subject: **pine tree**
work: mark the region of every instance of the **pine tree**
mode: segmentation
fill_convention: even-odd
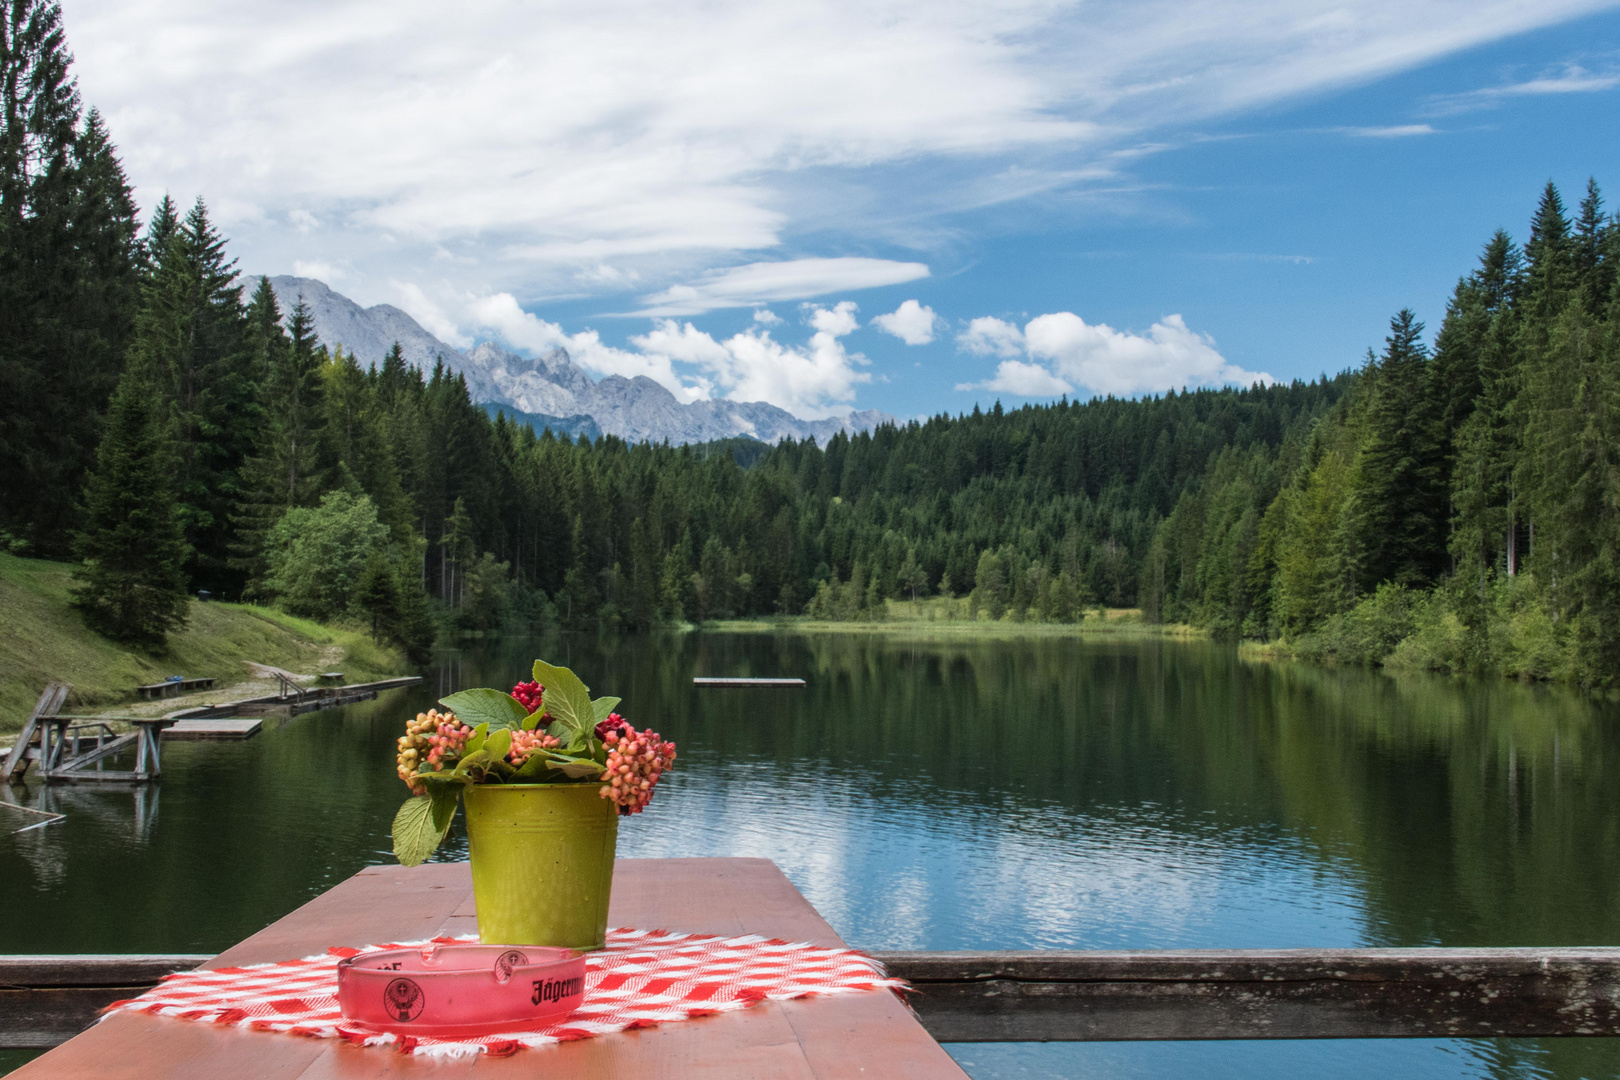
[[[1576,287],[1587,313],[1595,319],[1605,318],[1616,280],[1614,261],[1608,249],[1612,224],[1604,213],[1601,192],[1594,178],[1590,178],[1574,228],[1572,259]]]
[[[1416,586],[1434,581],[1443,570],[1445,506],[1441,476],[1444,460],[1427,351],[1420,339],[1424,327],[1407,308],[1392,318],[1384,354],[1364,370],[1365,397],[1360,416],[1364,439],[1352,483],[1352,516],[1362,562],[1354,571],[1361,592],[1370,592],[1383,581]]]
[[[82,118],[58,5],[48,0],[5,0],[0,5],[0,532],[25,541],[41,554],[62,554],[71,548],[75,526],[75,490],[95,460],[99,421],[117,378],[129,331],[130,303],[135,284],[134,209],[128,186],[98,114]]]
[[[193,584],[227,596],[241,591],[242,579],[228,564],[232,514],[243,493],[242,470],[260,426],[258,394],[234,265],[224,254],[224,241],[208,219],[205,203],[200,198],[180,225],[171,225],[172,207],[160,206],[148,235],[169,235],[161,249],[154,247],[129,360],[158,375],[168,413],[175,454],[180,512],[193,558],[188,570]]]
[[[83,564],[76,575],[80,585],[75,603],[92,627],[113,639],[150,648],[162,648],[168,631],[184,624],[189,600],[183,566],[188,554],[171,483],[173,472],[161,402],[157,389],[138,369],[130,369],[112,399],[96,467],[84,491],[86,525],[76,547]]]

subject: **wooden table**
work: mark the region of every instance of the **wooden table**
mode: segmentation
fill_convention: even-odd
[[[891,992],[872,992],[762,1004],[749,1010],[520,1052],[510,1057],[441,1063],[330,1039],[309,1039],[144,1015],[120,1013],[10,1074],[20,1080],[52,1078],[194,1078],[204,1080],[317,1080],[322,1078],[453,1077],[476,1071],[479,1077],[545,1076],[557,1080],[651,1080],[658,1077],[749,1078],[753,1080],[868,1077],[874,1080],[961,1080],[966,1076]],[[267,962],[309,955],[332,945],[356,945],[476,932],[476,915],[467,863],[368,868],[215,958],[205,968]],[[768,859],[648,859],[617,862],[609,925],[733,935],[754,933],[839,947],[842,940]]]

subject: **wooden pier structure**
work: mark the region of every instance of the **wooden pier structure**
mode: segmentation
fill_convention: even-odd
[[[962,1077],[936,1042],[1620,1036],[1620,947],[1571,948],[1207,950],[1119,952],[873,952],[891,974],[912,984],[905,1004],[887,992],[768,1003],[753,1010],[480,1061],[476,1067],[504,1075],[764,1077]],[[13,1075],[29,1080],[87,1077],[214,1077],[250,1069],[254,1077],[382,1076],[419,1067],[389,1052],[123,1013],[91,1028],[102,1006],[138,994],[170,971],[274,961],[348,945],[474,932],[476,920],[467,863],[368,868],[220,956],[0,956],[0,1047],[59,1047]],[[842,941],[769,861],[757,859],[618,860],[609,923],[731,935],[748,933],[835,946]]]
[[[404,1058],[391,1048],[365,1048],[337,1040],[300,1038],[134,1013],[116,1013],[11,1074],[17,1080],[100,1078],[203,1080],[250,1075],[261,1080],[338,1076],[361,1078],[405,1075],[574,1078],[700,1076],[708,1080],[802,1080],[863,1077],[872,1080],[964,1080],[965,1075],[895,994],[882,991],[763,1003],[746,1010],[518,1052],[509,1057],[439,1062]],[[477,932],[468,863],[370,867],[201,966],[218,967],[278,961],[322,952],[325,948]],[[616,862],[609,924],[731,935],[758,934],[837,948],[843,941],[770,861],[761,859],[635,859]],[[0,990],[0,1035],[12,1045],[38,1045],[51,1025],[81,1026],[93,1005],[131,996],[170,969],[191,966],[197,957],[89,958],[84,968],[101,968],[104,984],[88,992],[67,981],[58,958],[16,957],[0,962],[0,982],[29,989]]]

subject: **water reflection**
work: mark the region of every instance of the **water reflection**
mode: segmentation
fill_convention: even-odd
[[[679,741],[682,757],[651,808],[620,832],[623,855],[739,855],[772,857],[846,939],[873,948],[1126,948],[1399,945],[1607,944],[1620,940],[1611,886],[1620,867],[1613,707],[1549,688],[1241,662],[1230,650],[1198,643],[836,636],[672,634],[620,640],[501,641],[444,655],[422,688],[336,712],[309,714],[244,744],[178,744],[165,750],[166,780],[148,795],[60,787],[28,798],[63,806],[69,822],[0,840],[0,899],[16,914],[0,947],[10,951],[210,951],[231,944],[367,864],[388,861],[388,824],[403,792],[388,766],[402,717],[465,685],[511,685],[537,654],[572,665],[596,688],[624,696],[626,715]],[[1620,1054],[1605,1040],[1474,1043],[1192,1044],[955,1048],[976,1076],[1358,1075],[1383,1068],[1414,1076],[1615,1076]],[[806,690],[695,690],[692,675],[805,677]],[[443,857],[465,856],[457,835]]]

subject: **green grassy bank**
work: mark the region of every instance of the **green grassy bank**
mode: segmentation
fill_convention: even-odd
[[[246,661],[301,673],[341,669],[352,683],[411,671],[405,657],[394,648],[377,644],[364,631],[331,627],[252,605],[192,601],[187,626],[171,635],[166,653],[150,654],[114,643],[89,630],[72,606],[72,565],[0,554],[0,732],[18,731],[46,682],[55,679],[73,683],[70,710],[123,706],[136,700],[133,687],[175,675],[218,679],[211,699],[219,697],[219,690],[252,679]],[[162,712],[181,707],[172,699],[162,703]]]
[[[757,632],[763,629],[791,630],[795,632],[873,632],[906,635],[1045,636],[1132,636],[1162,638],[1206,638],[1206,632],[1184,624],[1156,624],[1145,622],[1139,609],[1089,609],[1083,618],[1071,624],[1014,619],[1009,615],[994,621],[984,609],[971,618],[965,598],[933,598],[912,601],[886,600],[880,617],[845,621],[817,619],[806,616],[761,617],[749,619],[710,621],[701,624],[704,631]]]

